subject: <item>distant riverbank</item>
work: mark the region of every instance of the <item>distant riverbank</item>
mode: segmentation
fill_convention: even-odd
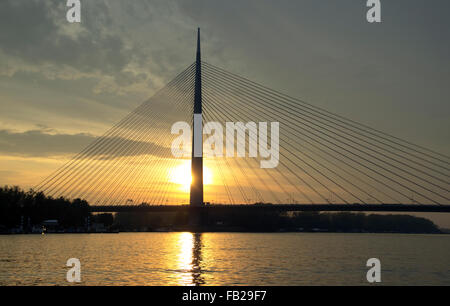
[[[31,190],[26,192],[17,187],[6,187],[0,188],[0,233],[80,233],[103,232],[151,232],[174,231],[209,232],[246,232],[250,233],[297,232],[364,233],[441,233],[442,231],[430,220],[409,215],[370,214],[364,213],[338,212],[318,212],[236,211],[228,211],[212,210],[203,215],[190,215],[188,211],[165,212],[129,212],[107,213],[92,213],[88,202],[80,199],[71,200],[63,198],[55,199]]]
[[[271,231],[252,231],[241,228],[222,228],[218,229],[210,228],[160,228],[162,229],[146,230],[147,231],[140,230],[118,231],[120,230],[100,231],[99,232],[93,231],[82,231],[76,232],[63,230],[54,232],[16,232],[0,232],[0,235],[26,235],[30,234],[35,235],[62,234],[107,234],[130,233],[177,233],[181,232],[202,233],[336,233],[359,234],[433,234],[431,235],[440,234],[450,234],[449,232],[442,230],[431,232],[384,232],[380,231],[376,232],[360,231],[355,230],[353,231],[331,231],[324,229],[300,230],[285,230],[283,229]]]

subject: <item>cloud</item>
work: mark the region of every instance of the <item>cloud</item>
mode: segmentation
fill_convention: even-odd
[[[0,153],[4,155],[11,155],[33,157],[53,156],[71,154],[75,153],[91,142],[96,139],[93,135],[81,133],[72,135],[66,134],[51,134],[46,130],[33,130],[22,132],[15,132],[8,130],[0,130]]]
[[[12,76],[20,71],[35,72],[50,80],[61,79],[67,80],[86,79],[91,80],[90,92],[94,95],[105,92],[120,95],[139,93],[147,99],[151,91],[163,85],[167,77],[172,76],[173,68],[181,62],[173,55],[177,52],[167,53],[161,45],[147,43],[150,38],[134,34],[137,25],[128,24],[132,21],[121,18],[123,10],[137,12],[148,9],[143,1],[133,4],[119,2],[99,1],[82,2],[82,22],[70,24],[66,19],[67,8],[64,1],[56,0],[2,0],[0,4],[0,75]]]
[[[8,130],[0,130],[0,154],[5,155],[28,157],[53,157],[65,155],[74,155],[79,152],[88,145],[95,141],[98,142],[100,138],[90,134],[85,133],[73,134],[62,134],[54,133],[54,130],[45,127],[43,130],[31,130],[23,132],[16,132]],[[113,136],[108,138],[108,143],[115,143],[117,147],[124,148],[128,150],[115,150],[114,153],[105,153],[105,149],[91,154],[86,158],[104,159],[104,160],[128,156],[137,156],[147,154],[159,156],[171,156],[171,149],[150,142],[138,141]]]
[[[13,1],[7,0],[0,3],[0,30],[1,49],[5,54],[18,57],[27,62],[33,64],[51,63],[70,66],[84,72],[100,71],[106,73],[120,72],[131,60],[132,55],[125,45],[123,40],[120,36],[101,31],[101,28],[85,30],[82,25],[73,25],[81,30],[75,35],[64,31],[60,24],[67,9],[62,5],[64,1],[53,0],[49,1]],[[54,16],[60,16],[59,20]]]

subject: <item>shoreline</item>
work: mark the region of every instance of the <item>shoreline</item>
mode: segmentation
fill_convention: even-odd
[[[203,230],[181,229],[174,229],[170,230],[164,230],[142,231],[118,231],[110,232],[112,231],[96,232],[50,232],[42,234],[43,233],[0,233],[0,236],[17,235],[43,235],[41,236],[57,234],[55,235],[70,234],[109,234],[132,233],[178,233],[182,232],[199,233],[253,233],[268,234],[277,233],[281,234],[286,233],[305,233],[322,234],[326,233],[335,234],[393,234],[426,235],[450,235],[450,233],[441,231],[442,232],[368,232],[346,231],[256,231],[234,230]]]

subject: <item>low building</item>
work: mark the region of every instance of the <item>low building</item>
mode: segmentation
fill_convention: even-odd
[[[55,232],[57,229],[59,225],[59,224],[58,220],[44,220],[42,223],[43,228],[45,232]]]

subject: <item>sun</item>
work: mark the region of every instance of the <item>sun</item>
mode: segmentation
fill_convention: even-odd
[[[180,190],[186,192],[190,192],[190,186],[192,182],[191,168],[191,164],[189,160],[185,160],[182,164],[175,167],[169,169],[169,181],[175,184],[180,185]],[[204,185],[212,184],[212,173],[209,168],[204,166],[203,169],[203,181]]]

